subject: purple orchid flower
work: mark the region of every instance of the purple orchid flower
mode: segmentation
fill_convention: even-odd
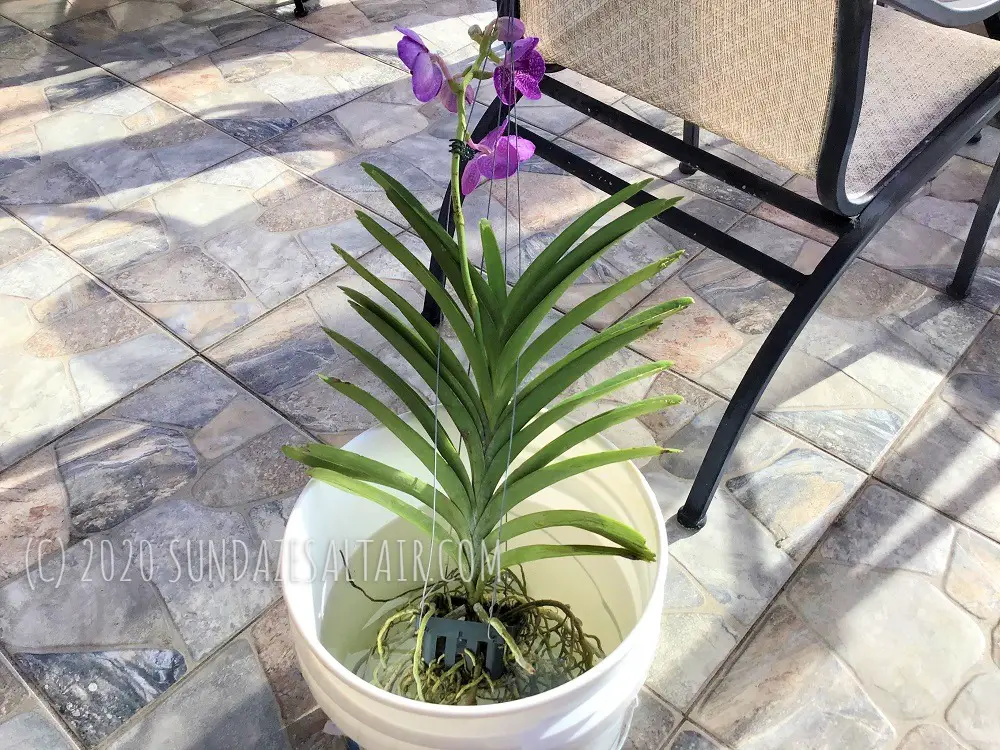
[[[509,122],[505,119],[498,128],[492,131],[478,144],[470,141],[469,144],[477,154],[466,166],[461,179],[461,191],[463,196],[470,194],[480,183],[482,179],[491,180],[504,179],[514,174],[521,163],[531,158],[535,151],[535,145],[526,139],[515,136],[503,135]]]
[[[457,113],[457,95],[446,80],[441,87],[438,94],[438,98],[442,105],[451,113]],[[475,99],[475,93],[471,86],[466,88],[465,95],[466,106],[471,106]]]
[[[431,53],[418,34],[409,29],[398,26],[394,28],[404,36],[397,44],[397,50],[398,56],[412,74],[412,85],[414,94],[419,101],[428,102],[438,95],[444,83],[444,74],[436,63],[435,57]]]
[[[515,104],[515,89],[529,99],[536,100],[541,98],[539,84],[545,73],[545,61],[536,48],[539,42],[538,37],[528,37],[514,42],[503,63],[494,70],[494,83],[498,96],[504,104],[509,106]]]
[[[525,33],[525,24],[519,19],[511,17],[500,17],[495,20],[498,41],[505,43],[513,43],[523,38]]]

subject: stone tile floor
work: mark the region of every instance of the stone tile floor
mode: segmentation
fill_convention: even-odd
[[[311,0],[311,15],[296,20],[286,0],[0,0],[0,748],[132,750],[328,750],[344,744],[330,735],[296,668],[274,576],[219,579],[196,552],[199,541],[264,550],[255,562],[270,573],[285,520],[304,478],[277,447],[315,437],[340,445],[372,422],[314,376],[364,377],[361,367],[320,332],[323,323],[379,344],[349,312],[340,286],[364,285],[329,248],[336,241],[413,302],[420,298],[412,279],[364,234],[352,212],[363,205],[407,243],[417,242],[357,165],[370,160],[394,173],[431,207],[441,198],[452,121],[436,103],[418,105],[394,55],[395,23],[415,28],[451,59],[468,54],[467,26],[489,20],[489,0]],[[728,467],[705,530],[693,535],[670,520],[671,558],[662,640],[626,746],[629,750],[1000,749],[1000,271],[1000,230],[995,231],[969,301],[958,304],[943,295],[1000,143],[993,128],[944,168],[878,236],[812,321],[776,377]],[[618,403],[657,393],[681,393],[685,404],[613,431],[619,445],[659,443],[685,451],[642,466],[669,519],[681,503],[733,389],[789,295],[657,224],[636,231],[565,294],[560,309],[678,247],[688,252],[670,271],[578,330],[579,339],[632,311],[684,293],[698,304],[600,369],[594,380],[654,357],[675,359],[676,369],[614,396]],[[834,239],[647,149],[553,101],[521,106],[523,120],[627,180],[651,176],[658,195],[683,197],[681,208],[807,272]],[[600,195],[545,163],[531,161],[516,182],[471,195],[469,214],[521,223],[504,241],[511,271]],[[678,120],[601,84],[560,73],[594,95],[669,132],[679,133]],[[709,149],[809,195],[811,184],[709,133]],[[173,556],[192,574],[177,578],[154,562]]]

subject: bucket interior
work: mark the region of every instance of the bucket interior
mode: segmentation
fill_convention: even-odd
[[[369,650],[385,617],[399,605],[374,603],[368,598],[389,599],[421,586],[426,570],[432,578],[441,568],[437,551],[432,558],[430,538],[379,505],[314,480],[307,486],[287,525],[283,552],[285,585],[308,595],[289,597],[289,605],[303,609],[294,613],[307,641],[320,643],[339,662],[354,672]],[[523,566],[529,593],[536,598],[551,598],[569,605],[582,622],[586,631],[599,637],[608,655],[632,631],[651,597],[658,565],[612,556],[580,556],[537,561]],[[550,509],[578,509],[598,512],[628,524],[644,535],[652,551],[660,555],[657,520],[647,498],[648,490],[639,472],[629,464],[618,464],[567,479],[519,504],[510,516]],[[430,482],[429,473],[387,429],[377,427],[353,439],[348,448],[397,467]],[[562,527],[532,532],[513,540],[512,547],[524,544],[599,544],[605,541],[588,532]],[[599,437],[585,442],[566,455],[582,454],[606,449],[611,445]],[[544,445],[566,427],[557,425],[538,438],[537,446]],[[343,566],[346,558],[355,586],[350,584]]]

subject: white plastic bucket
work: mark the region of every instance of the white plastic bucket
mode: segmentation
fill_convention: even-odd
[[[400,519],[373,503],[312,480],[302,492],[289,519],[282,547],[283,588],[300,668],[320,707],[344,733],[366,750],[613,750],[622,746],[636,698],[648,672],[659,636],[667,560],[667,542],[662,515],[646,480],[631,463],[621,463],[566,480],[518,505],[515,515],[546,508],[587,509],[627,522],[645,536],[657,559],[654,564],[602,556],[537,561],[524,567],[530,593],[537,598],[554,598],[569,604],[583,621],[586,630],[617,646],[594,668],[570,682],[538,695],[496,705],[444,706],[424,703],[393,695],[360,678],[330,652],[351,650],[346,643],[359,637],[359,623],[375,618],[378,607],[338,580],[343,563],[329,550],[344,549],[345,542],[384,537],[400,527]],[[349,441],[348,448],[428,479],[427,472],[386,428],[374,428]],[[519,536],[518,543],[594,543],[593,536],[575,529],[556,529]],[[614,447],[599,436],[579,445],[567,455],[578,455]],[[539,437],[535,445],[544,445],[568,426],[560,423]],[[398,593],[414,583],[383,583],[378,594]],[[354,580],[360,576],[352,560]]]

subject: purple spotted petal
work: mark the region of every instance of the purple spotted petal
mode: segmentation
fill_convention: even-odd
[[[489,151],[491,151],[496,148],[498,141],[505,131],[508,124],[506,117],[501,124],[494,130],[487,134],[479,144],[483,148]]]
[[[514,76],[512,72],[508,67],[503,66],[499,66],[495,69],[493,80],[496,91],[502,103],[509,106],[514,104],[516,99],[515,95]]]
[[[420,54],[430,52],[419,36],[412,30],[396,26],[395,30],[403,34],[403,38],[397,43],[397,52],[399,57],[406,67],[412,72],[416,63],[417,58]]]
[[[511,136],[504,136],[499,142],[491,160],[489,167],[488,177],[493,180],[502,179],[512,176],[517,171],[518,163],[518,153]]]
[[[512,58],[515,64],[519,62],[535,50],[539,42],[538,37],[529,37],[517,41],[513,44],[512,53]]]
[[[519,70],[514,73],[515,86],[527,99],[536,100],[540,99],[542,95],[539,86],[539,80],[524,71]]]
[[[466,166],[461,179],[461,191],[463,196],[469,195],[478,185],[482,177],[482,168],[484,163],[488,163],[491,158],[484,154],[480,154],[470,161]]]
[[[424,102],[432,101],[438,94],[444,81],[444,75],[427,52],[417,56],[412,73],[412,85],[414,94],[419,101]]]
[[[520,19],[509,17],[499,17],[496,22],[496,26],[498,34],[498,40],[505,43],[512,43],[518,41],[524,36],[525,30],[524,24]]]
[[[517,154],[517,159],[519,163],[523,163],[533,157],[536,149],[535,144],[523,137],[514,137],[515,147]]]

